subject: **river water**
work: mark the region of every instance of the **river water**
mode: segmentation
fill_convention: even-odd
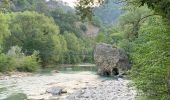
[[[34,73],[34,74],[30,76],[20,77],[14,76],[16,77],[7,77],[3,79],[0,80],[0,100],[28,100],[26,99],[33,100],[43,99],[48,100],[99,100],[135,100],[136,91],[132,88],[128,88],[128,82],[129,84],[130,80],[118,78],[106,77],[102,77],[97,75],[96,72],[96,67],[92,66],[64,66],[66,67],[62,67],[43,69],[37,73]],[[62,87],[68,92],[65,94],[63,94],[59,96],[55,96],[46,92],[47,89],[56,86]],[[59,73],[55,73],[56,68],[58,71],[59,69]]]

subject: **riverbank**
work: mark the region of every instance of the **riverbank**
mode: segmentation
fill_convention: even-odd
[[[17,78],[30,76],[34,74],[33,73],[27,72],[20,72],[16,71],[14,72],[10,72],[3,74],[5,73],[0,73],[0,80],[5,80],[13,78]]]
[[[72,64],[68,64],[54,65],[50,65],[45,68],[39,69],[41,70],[51,68],[54,70],[51,72],[58,73],[59,71],[59,69],[57,69],[63,67],[68,68],[66,67],[71,68],[75,66],[82,67],[95,67],[96,65],[95,64],[87,63],[83,63],[81,64],[74,64],[76,65]],[[33,73],[29,72],[25,72],[13,71],[14,72],[0,73],[0,80],[6,79],[11,77],[14,78],[12,77],[18,78],[16,77],[20,78],[18,77],[24,77],[29,76],[35,74],[32,72]],[[59,66],[61,67],[58,67]]]
[[[51,99],[68,100],[113,100],[111,99],[118,100],[135,100],[136,91],[132,88],[128,88],[128,83],[132,82],[130,80],[118,78],[119,79],[114,79],[103,77],[97,76],[94,72],[90,72],[86,71],[87,72],[79,72],[74,74],[64,73],[53,73],[49,75],[45,75],[37,74],[29,76],[21,77],[10,77],[7,79],[0,80],[0,88],[6,88],[6,90],[0,93],[0,99],[3,99],[17,93],[21,93],[26,94],[28,100],[29,99],[43,99],[47,100]],[[63,89],[67,91],[67,93],[57,96],[55,96],[49,93],[46,93],[46,90],[52,87],[60,87],[65,88]]]

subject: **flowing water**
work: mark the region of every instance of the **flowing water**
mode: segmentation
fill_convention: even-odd
[[[82,98],[82,100],[97,100],[103,97],[102,94],[106,96],[103,100],[111,100],[109,96],[112,96],[115,92],[116,94],[114,98],[118,98],[114,100],[134,100],[135,92],[133,89],[129,89],[127,85],[129,82],[129,80],[125,80],[121,79],[117,80],[111,77],[101,77],[96,74],[96,67],[92,66],[67,66],[65,67],[60,67],[54,68],[42,69],[41,71],[30,76],[20,77],[7,77],[1,80],[0,81],[0,100],[24,100],[31,99],[29,100],[46,99],[55,98],[63,100],[79,100]],[[46,89],[47,89],[54,86],[58,86],[63,87],[67,90],[67,93],[59,96],[55,96],[46,93]],[[77,92],[81,90],[86,91],[88,92],[83,92],[81,96],[80,95],[80,91],[79,93]],[[97,99],[90,97],[93,93],[96,98]],[[56,68],[58,71],[59,69],[59,73],[55,73]],[[79,94],[79,98],[75,99],[71,98],[73,97],[78,97]],[[128,97],[130,99],[122,99]],[[88,99],[87,99],[87,95],[89,96]],[[107,88],[106,89],[107,86],[111,86]],[[118,91],[121,93],[116,93]],[[99,94],[100,95],[95,95],[95,94]],[[123,88],[121,89],[118,88]],[[102,93],[107,93],[105,94]]]

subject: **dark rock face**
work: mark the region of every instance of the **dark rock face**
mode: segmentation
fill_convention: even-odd
[[[127,56],[125,52],[121,49],[116,47],[111,47],[113,46],[108,44],[102,43],[98,44],[97,44],[95,49],[94,52],[94,59],[96,64],[98,68],[98,74],[101,75],[108,75],[106,76],[118,75],[122,72],[127,71],[130,67],[129,61]]]

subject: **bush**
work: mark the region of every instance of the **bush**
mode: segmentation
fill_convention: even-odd
[[[18,71],[30,72],[34,72],[38,70],[40,66],[38,60],[37,62],[38,57],[37,56],[37,52],[34,52],[34,54],[30,56],[25,56],[22,61],[20,66],[18,67],[17,68]]]
[[[0,72],[8,72],[17,70],[19,71],[32,72],[37,71],[40,66],[38,58],[38,52],[34,51],[35,52],[31,55],[29,56],[23,55],[25,54],[21,52],[21,48],[17,46],[13,46],[15,47],[11,47],[11,48],[8,52],[7,54],[1,53],[0,56]]]
[[[7,72],[14,70],[15,68],[15,66],[13,66],[14,61],[11,57],[6,55],[2,53],[1,55],[0,53],[0,72],[4,72],[2,73]]]

